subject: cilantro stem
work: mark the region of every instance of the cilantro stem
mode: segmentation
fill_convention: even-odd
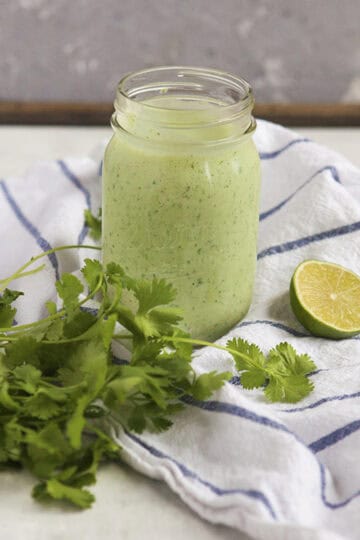
[[[75,244],[70,244],[72,245],[59,246],[43,252],[38,255],[32,258],[19,268],[13,274],[7,278],[3,279],[0,283],[6,284],[0,287],[0,292],[5,289],[8,284],[9,284],[20,275],[24,273],[22,272],[25,270],[35,262],[40,259],[53,253],[70,249],[90,249],[101,250],[100,246],[83,245]]]
[[[189,338],[185,338],[172,336],[161,336],[161,339],[168,342],[178,342],[189,343],[195,345],[205,346],[215,348],[229,353],[237,356],[243,359],[251,365],[255,366],[265,372],[268,372],[264,367],[254,362],[252,358],[245,354],[228,347],[209,342],[207,341]]]
[[[116,306],[120,300],[122,292],[121,288],[119,291],[118,289],[116,293],[114,296],[113,300],[110,305],[105,311],[105,314],[111,314],[111,313]]]
[[[16,272],[11,276],[7,278],[3,279],[0,280],[0,285],[1,283],[5,283],[7,284],[11,282],[9,280],[11,277],[11,281],[34,274],[39,272],[45,268],[45,264],[43,264],[30,271],[20,273]]]
[[[22,333],[21,330],[24,330],[36,327],[40,327],[44,324],[51,321],[56,319],[64,315],[66,311],[62,310],[55,314],[34,322],[21,325],[19,325],[12,327],[8,327],[0,328],[0,333],[12,332],[13,335],[16,336]],[[7,335],[6,338],[8,337]]]
[[[51,341],[49,340],[42,340],[41,343],[44,344],[50,345],[57,344],[65,344],[82,341],[89,339],[86,335],[86,334],[98,321],[97,319],[84,333],[78,336],[71,338],[60,340]]]
[[[100,246],[83,245],[75,244],[70,244],[72,245],[59,246],[43,252],[34,257],[33,257],[7,278],[0,280],[3,285],[0,288],[0,292],[4,290],[13,280],[35,273],[43,269],[45,266],[44,264],[31,271],[23,272],[31,265],[38,260],[52,253],[72,249],[90,249],[101,250]],[[65,310],[61,310],[55,314],[35,322],[16,326],[17,327],[6,327],[0,328],[0,333],[11,332],[15,335],[20,334],[22,330],[29,329],[35,327],[40,327],[44,324],[62,317],[65,313]],[[79,303],[79,307],[90,299],[101,289],[103,279],[101,279],[92,293]],[[7,339],[8,342],[13,340]]]
[[[15,339],[18,339],[18,334],[21,334],[21,330],[25,330],[30,328],[39,327],[47,323],[62,317],[65,313],[65,309],[63,309],[54,314],[35,322],[6,328],[0,328],[0,333],[12,332],[12,335],[14,335]],[[101,277],[98,283],[92,292],[79,302],[77,307],[80,307],[94,297],[97,292],[101,289],[103,282],[103,278]],[[11,336],[6,336],[6,340],[11,341],[15,341],[7,338]]]
[[[41,344],[51,345],[64,344],[81,341],[88,339],[87,336],[82,335],[72,338],[61,340],[57,340],[53,341],[47,340],[41,340]],[[19,337],[17,336],[5,336],[4,338],[0,336],[0,340],[1,346],[4,346],[2,342],[5,341],[9,342],[13,342],[18,341]]]
[[[247,362],[251,365],[267,373],[267,369],[255,362],[252,358],[245,354],[228,347],[212,343],[207,341],[189,338],[185,338],[172,336],[161,336],[161,340],[169,342],[176,342],[188,343],[193,345],[197,345],[210,347],[215,348],[219,350],[224,351],[237,356],[241,358]],[[126,335],[116,334],[112,337],[115,339],[131,339],[135,336],[131,335]]]

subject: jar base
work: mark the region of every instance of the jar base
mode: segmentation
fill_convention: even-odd
[[[233,319],[219,325],[213,326],[211,328],[205,329],[202,331],[197,331],[193,332],[188,330],[190,334],[192,339],[196,339],[210,342],[211,343],[216,341],[227,335],[230,331],[237,327],[238,324],[244,319],[248,312],[250,308],[251,303],[249,303],[243,311],[238,316]],[[195,348],[201,348],[201,346],[195,346]]]

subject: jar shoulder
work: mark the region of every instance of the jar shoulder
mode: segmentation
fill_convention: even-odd
[[[113,163],[120,162],[148,161],[167,162],[177,161],[190,164],[195,162],[202,163],[200,162],[218,163],[224,166],[228,163],[238,159],[251,161],[256,163],[260,161],[258,152],[252,137],[248,136],[242,140],[236,141],[231,144],[217,145],[171,145],[157,144],[144,140],[138,140],[130,136],[122,136],[118,133],[114,133],[107,145],[104,156],[104,161]]]

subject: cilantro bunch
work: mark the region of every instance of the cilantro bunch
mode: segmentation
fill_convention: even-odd
[[[306,375],[316,367],[308,355],[298,355],[289,344],[283,343],[272,349],[266,358],[259,348],[239,338],[231,340],[224,346],[193,339],[180,328],[182,312],[173,306],[176,290],[163,279],[137,280],[129,277],[119,265],[112,263],[104,267],[96,260],[86,259],[81,280],[66,272],[55,285],[62,304],[60,309],[52,302],[47,302],[48,317],[29,324],[12,326],[16,310],[12,303],[23,293],[7,288],[13,280],[40,271],[44,265],[28,270],[40,258],[53,252],[81,246],[63,246],[34,257],[11,276],[0,281],[0,464],[2,468],[25,467],[39,480],[32,492],[37,500],[55,499],[66,500],[81,508],[88,508],[95,499],[86,487],[95,482],[97,469],[102,460],[120,458],[120,447],[110,438],[108,426],[114,419],[127,430],[139,433],[145,430],[160,432],[172,426],[171,416],[185,407],[183,397],[188,396],[204,401],[233,376],[230,372],[196,374],[192,366],[192,349],[194,345],[211,346],[232,354],[236,368],[241,374],[241,384],[246,389],[263,388],[268,400],[296,402],[306,396],[314,387]],[[117,339],[132,349],[129,363],[119,363],[113,358],[111,343]],[[137,307],[134,312],[121,301],[124,289],[135,298]],[[85,304],[95,297],[99,309],[90,311]]]

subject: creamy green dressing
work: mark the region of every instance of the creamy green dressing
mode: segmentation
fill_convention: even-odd
[[[137,123],[135,130],[138,136],[132,136],[118,128],[114,134],[106,150],[103,171],[103,259],[105,264],[111,261],[119,262],[131,276],[147,278],[157,277],[165,278],[174,284],[178,292],[175,304],[183,309],[187,329],[194,338],[213,340],[222,335],[244,317],[250,305],[255,270],[260,172],[258,153],[250,136],[243,136],[235,142],[217,145],[179,144],[156,142],[156,132],[151,133],[145,126],[141,138],[141,124]],[[212,138],[216,138],[216,129],[221,133],[224,127],[212,128]],[[131,297],[125,295],[125,301],[132,307]]]

